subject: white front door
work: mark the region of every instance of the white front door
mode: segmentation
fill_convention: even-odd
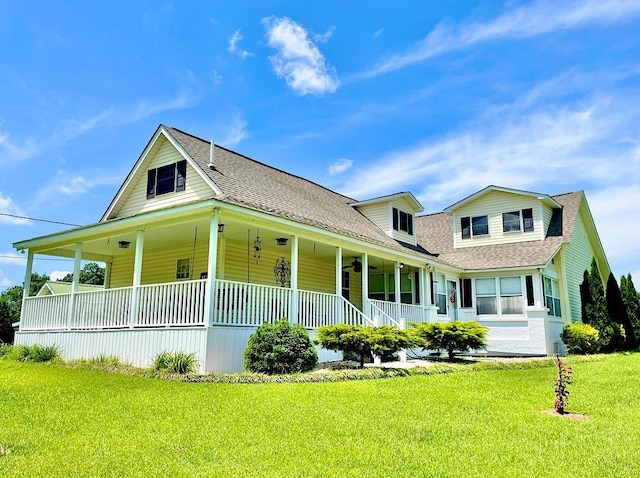
[[[450,321],[454,321],[458,319],[457,309],[458,295],[456,287],[456,281],[447,280],[447,313]]]

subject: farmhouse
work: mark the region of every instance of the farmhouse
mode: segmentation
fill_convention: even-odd
[[[286,317],[306,327],[313,336],[316,327],[340,322],[365,325],[390,324],[405,327],[408,322],[475,320],[489,327],[488,353],[546,356],[564,350],[559,335],[564,323],[580,320],[579,284],[593,257],[606,277],[610,270],[583,191],[553,196],[491,185],[435,214],[421,215],[423,207],[409,191],[356,201],[305,179],[274,168],[174,128],[160,124],[98,223],[14,243],[16,249],[28,252],[24,290],[28,290],[34,255],[74,258],[74,280],[69,290],[24,299],[16,344],[59,344],[66,358],[115,355],[139,365],[148,365],[156,354],[164,350],[196,352],[203,371],[228,372],[242,370],[242,353],[249,337],[260,323]],[[81,289],[78,280],[82,260],[106,263],[106,285],[100,289]],[[320,350],[321,359],[334,358],[334,353]]]

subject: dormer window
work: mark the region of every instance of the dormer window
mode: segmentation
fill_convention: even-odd
[[[184,191],[186,183],[186,159],[175,163],[148,170],[147,185],[147,200],[157,196],[173,192]]]
[[[528,208],[521,211],[506,212],[502,214],[503,226],[503,232],[515,232],[519,231],[530,232],[534,231],[534,227],[532,209]]]
[[[396,231],[403,231],[410,235],[413,235],[413,214],[402,211],[394,207],[392,211],[393,219],[393,229]]]
[[[488,216],[484,216],[468,217],[461,217],[461,223],[462,239],[468,239],[472,237],[480,236],[489,234]]]

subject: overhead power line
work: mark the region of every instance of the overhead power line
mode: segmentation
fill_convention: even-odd
[[[6,213],[1,213],[0,211],[0,216],[4,216],[13,218],[29,220],[33,221],[49,223],[54,224],[64,225],[76,227],[81,227],[81,225],[51,220],[35,218],[24,216],[17,215]]]
[[[35,262],[36,261],[65,261],[74,262],[74,259],[66,258],[62,258],[58,259],[54,258],[44,258],[34,257]],[[0,255],[0,258],[18,259],[22,259],[26,260],[26,257],[17,256],[5,255]]]

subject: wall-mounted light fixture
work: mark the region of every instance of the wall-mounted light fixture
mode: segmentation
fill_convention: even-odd
[[[218,233],[222,233],[224,232],[225,224],[221,223],[222,224],[218,224]]]
[[[278,246],[286,246],[288,241],[288,238],[284,237],[280,237],[275,239]]]
[[[129,248],[130,244],[130,242],[128,241],[118,241],[118,247],[122,249],[125,249]]]
[[[401,269],[405,268],[404,267],[404,263],[399,263],[398,267]]]

